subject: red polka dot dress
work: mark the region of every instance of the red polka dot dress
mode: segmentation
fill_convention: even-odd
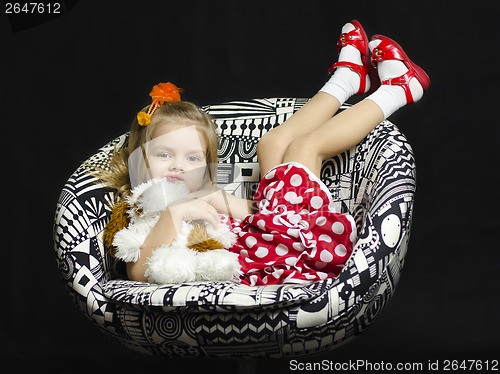
[[[250,285],[264,285],[284,283],[301,283],[305,281],[315,281],[337,276],[352,252],[353,245],[356,239],[355,223],[352,216],[334,212],[331,195],[324,183],[305,167],[298,163],[286,163],[278,166],[268,172],[260,183],[254,199],[260,209],[257,213],[246,216],[243,221],[232,221],[232,229],[238,236],[237,242],[230,250],[238,254],[242,273],[242,283]]]

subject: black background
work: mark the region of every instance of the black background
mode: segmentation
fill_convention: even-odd
[[[326,71],[336,59],[336,42],[342,24],[356,17],[370,34],[383,34],[398,40],[415,62],[424,67],[432,79],[431,88],[421,101],[400,111],[390,118],[405,133],[414,149],[417,162],[417,191],[411,239],[403,275],[394,298],[372,327],[353,342],[325,356],[300,360],[314,363],[326,358],[338,362],[360,359],[375,362],[422,362],[450,359],[499,359],[498,340],[499,295],[498,194],[499,168],[498,73],[499,1],[419,1],[414,4],[398,1],[163,1],[63,1],[64,15],[40,20],[24,15],[14,16],[0,15],[1,77],[1,132],[4,149],[2,194],[7,204],[3,211],[8,225],[3,225],[2,292],[0,332],[3,345],[1,362],[63,373],[159,372],[181,367],[185,374],[210,369],[236,373],[239,363],[231,360],[177,360],[152,358],[131,352],[103,334],[78,311],[67,296],[55,264],[52,229],[56,203],[62,186],[79,164],[109,140],[127,131],[134,114],[148,102],[151,87],[161,81],[171,81],[186,90],[183,99],[202,105],[238,99],[270,97],[309,97],[314,95],[328,77]],[[261,373],[288,372],[289,360],[253,362]]]

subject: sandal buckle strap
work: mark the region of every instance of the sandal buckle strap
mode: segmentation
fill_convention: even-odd
[[[396,48],[386,40],[382,40],[380,44],[372,51],[371,60],[372,66],[376,67],[379,62],[386,60],[396,60],[405,61],[405,56]]]
[[[358,74],[360,77],[360,86],[358,91],[357,94],[362,94],[365,92],[366,86],[366,75],[367,75],[369,71],[368,67],[350,62],[346,61],[340,61],[335,63],[327,70],[330,74],[338,67],[347,67]]]
[[[364,48],[363,44],[365,41],[361,32],[359,28],[356,28],[347,33],[343,33],[341,34],[337,43],[337,49],[339,54],[342,48],[348,45],[352,45],[357,49],[364,55]]]
[[[410,104],[414,102],[409,85],[410,80],[415,77],[415,71],[411,70],[409,70],[409,71],[402,75],[398,77],[390,78],[381,82],[382,85],[397,85],[404,89],[407,104]]]

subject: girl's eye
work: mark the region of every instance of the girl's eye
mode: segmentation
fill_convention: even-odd
[[[159,153],[157,156],[157,157],[164,158],[169,158],[172,156],[168,153],[162,152],[163,153]]]
[[[196,156],[189,156],[188,159],[188,161],[193,162],[197,162],[201,160],[200,157]]]

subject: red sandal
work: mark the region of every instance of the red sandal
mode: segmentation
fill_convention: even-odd
[[[377,68],[378,63],[385,60],[399,60],[403,62],[408,69],[408,72],[398,77],[388,79],[381,82],[382,85],[398,85],[402,87],[405,93],[407,103],[410,104],[414,102],[414,100],[410,90],[409,83],[412,78],[416,78],[421,85],[424,91],[428,90],[430,83],[430,79],[423,69],[411,61],[400,45],[393,40],[383,35],[374,35],[371,40],[381,40],[380,44],[372,51],[371,62],[374,68]]]
[[[370,63],[368,41],[367,35],[358,20],[353,20],[349,22],[356,28],[347,33],[342,33],[337,44],[338,54],[344,46],[350,45],[354,47],[360,52],[363,65],[356,64],[346,61],[340,61],[333,64],[327,71],[331,74],[334,70],[334,69],[341,66],[350,68],[360,76],[360,88],[356,94],[364,94],[366,89],[366,75],[369,75],[371,83],[371,87],[368,93],[372,93],[380,85],[379,82],[378,76],[374,68]]]

